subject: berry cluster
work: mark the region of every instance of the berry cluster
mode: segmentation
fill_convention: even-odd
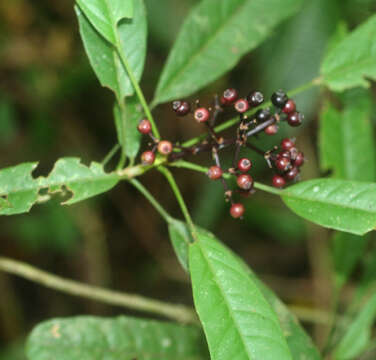
[[[304,162],[304,155],[296,148],[294,139],[284,139],[279,146],[275,146],[272,150],[264,151],[253,145],[249,140],[263,131],[267,135],[274,135],[278,132],[280,123],[285,122],[294,127],[299,126],[305,117],[297,111],[295,102],[291,99],[280,89],[271,95],[271,106],[258,109],[264,102],[264,95],[258,91],[253,91],[245,97],[240,97],[236,89],[231,88],[225,90],[221,97],[215,96],[212,106],[208,107],[201,106],[198,100],[193,104],[183,100],[177,100],[172,103],[172,109],[180,118],[192,114],[195,121],[206,126],[208,134],[207,138],[196,145],[185,147],[178,144],[174,144],[169,141],[156,139],[152,134],[152,128],[150,123],[146,118],[140,121],[138,127],[140,133],[149,135],[151,139],[151,149],[142,153],[141,160],[143,164],[150,165],[154,163],[157,151],[161,156],[167,156],[170,162],[205,151],[210,151],[215,164],[209,168],[207,175],[212,180],[220,180],[223,184],[226,201],[231,202],[230,215],[235,218],[241,218],[244,213],[244,206],[240,203],[234,201],[235,192],[247,197],[254,193],[254,181],[249,172],[252,167],[251,159],[244,157],[240,158],[240,153],[242,146],[251,149],[258,154],[264,157],[268,165],[275,173],[272,182],[274,187],[283,188],[287,182],[297,180],[299,175],[299,170]],[[216,133],[215,126],[220,114],[231,109],[239,115],[239,121],[235,137],[226,139]],[[226,169],[222,169],[219,155],[220,151],[231,146],[235,147],[234,151],[232,167]],[[224,173],[235,177],[237,186],[235,191],[230,189],[224,177]],[[248,111],[252,115],[247,115]]]

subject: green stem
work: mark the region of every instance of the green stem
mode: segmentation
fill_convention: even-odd
[[[166,211],[153,196],[139,181],[135,179],[132,179],[128,181],[139,190],[149,201],[152,205],[166,222],[169,223],[173,220],[172,218]]]
[[[105,156],[101,163],[103,167],[110,161],[115,154],[119,151],[121,145],[117,144],[116,145],[115,144],[106,156]]]
[[[122,50],[122,46],[117,30],[116,33],[116,44],[117,52],[126,70],[128,75],[137,95],[141,105],[143,107],[144,111],[152,126],[152,130],[155,137],[159,139],[160,135],[149,107],[146,101],[142,91],[129,65],[128,61],[124,55]]]
[[[185,219],[191,232],[191,234],[194,240],[197,240],[196,229],[193,223],[192,219],[190,215],[187,207],[184,201],[183,197],[173,176],[170,171],[166,168],[162,166],[161,165],[158,169],[166,178],[170,185],[173,191],[178,202]]]

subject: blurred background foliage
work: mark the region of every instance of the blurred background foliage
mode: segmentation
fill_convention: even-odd
[[[40,164],[34,175],[47,174],[55,160],[64,156],[80,156],[86,164],[92,160],[100,161],[117,140],[112,117],[112,94],[100,87],[89,65],[80,40],[72,1],[48,1],[6,0],[0,2],[0,168],[28,161],[40,160]],[[166,225],[145,199],[127,184],[122,183],[107,194],[71,207],[59,207],[57,201],[37,206],[27,215],[0,218],[0,254],[27,262],[56,274],[92,284],[177,302],[191,303],[191,290],[170,246]],[[330,232],[307,223],[290,213],[278,199],[259,192],[248,201],[245,219],[240,223],[228,217],[228,206],[223,200],[223,190],[220,184],[210,182],[202,175],[175,170],[177,177],[196,223],[213,231],[222,240],[243,256],[264,281],[272,287],[286,303],[309,312],[304,323],[319,343],[324,337],[328,319],[308,310],[328,309],[333,298],[330,253]],[[243,94],[256,87],[268,96],[279,87],[288,90],[303,84],[318,75],[320,61],[327,48],[344,25],[351,29],[376,11],[375,0],[307,0],[300,13],[276,29],[271,37],[252,53],[244,57],[235,69],[196,95],[204,102],[228,86],[237,87]],[[0,273],[0,359],[14,360],[23,359],[21,348],[22,340],[35,324],[48,318],[83,314],[114,315],[124,313],[124,309],[116,308],[69,296]],[[142,84],[146,97],[150,99],[169,50],[187,13],[198,0],[145,0],[148,9],[149,25],[148,54]],[[317,119],[320,107],[320,96],[316,88],[297,97],[298,105],[306,114],[306,125],[302,129],[281,131],[278,137],[294,136],[309,160],[303,169],[303,178],[320,177],[317,161]],[[175,117],[169,105],[165,103],[154,110],[163,137],[179,140],[186,139],[201,133],[196,124]],[[367,283],[376,278],[376,250],[368,249],[353,276],[346,286],[341,305],[344,308],[357,280]],[[161,175],[148,173],[142,180],[175,217],[180,217],[178,205]],[[255,156],[255,177],[269,184],[271,175],[266,168],[263,160]],[[264,149],[271,144],[270,139],[261,136],[258,141]],[[205,155],[196,161],[209,164]]]

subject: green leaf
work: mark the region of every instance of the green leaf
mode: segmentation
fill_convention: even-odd
[[[375,153],[375,146],[373,136],[373,127],[371,122],[372,104],[371,100],[367,91],[359,89],[355,91],[351,91],[345,94],[343,104],[344,108],[342,112],[337,110],[330,104],[326,104],[320,120],[320,130],[319,134],[320,150],[320,162],[322,171],[333,170],[333,177],[351,180],[366,181],[374,181],[376,160]]]
[[[189,231],[187,225],[183,222],[178,220],[172,219],[168,224],[169,235],[175,252],[180,263],[185,271],[189,272],[188,255],[189,248],[188,250],[189,244],[193,241]]]
[[[358,357],[365,349],[369,343],[371,336],[372,326],[375,320],[376,314],[376,294],[374,294],[362,308],[362,309],[358,314],[354,321],[347,330],[344,336],[339,343],[334,352],[334,360],[358,359]]]
[[[121,22],[118,26],[119,35],[122,48],[118,49],[103,38],[90,23],[86,16],[82,13],[78,7],[75,8],[79,23],[80,33],[90,63],[102,86],[107,87],[113,91],[116,95],[119,103],[127,96],[133,95],[134,90],[128,75],[119,57],[118,52],[122,52],[128,62],[136,81],[140,80],[143,70],[146,52],[146,34],[147,34],[145,9],[142,0],[135,1],[134,16],[132,20],[127,19]]]
[[[195,305],[206,335],[212,360],[245,359],[261,359],[265,360],[272,359],[292,359],[291,355],[276,315],[254,282],[234,255],[212,237],[205,232],[198,232],[198,239],[189,248],[189,265],[192,281],[193,292]]]
[[[116,185],[119,180],[119,176],[115,173],[105,173],[101,164],[94,162],[88,167],[80,163],[80,159],[76,158],[62,158],[57,161],[53,169],[48,177],[33,178],[31,174],[36,167],[38,163],[26,163],[0,170],[0,196],[3,200],[0,203],[0,215],[10,215],[28,212],[32,206],[40,197],[39,193],[41,189],[48,189],[50,193],[59,192],[64,192],[64,187],[72,192],[72,197],[67,200],[64,204],[72,204],[86,199],[109,190]]]
[[[138,101],[136,96],[130,97],[132,98],[127,98],[125,106],[121,108],[116,102],[114,108],[114,113],[115,123],[117,131],[118,137],[118,141],[122,148],[123,153],[131,159],[135,158],[138,152],[140,147],[141,135],[138,131],[137,128],[138,123],[142,117],[143,114],[142,109]]]
[[[87,316],[65,319],[56,319],[42,323],[35,328],[28,339],[26,350],[29,360],[115,360],[174,360],[178,359],[185,360],[202,360],[207,359],[207,348],[203,341],[201,331],[194,327],[176,325],[171,323],[148,320],[141,320],[123,316],[110,319]]]
[[[374,229],[376,225],[376,183],[361,182],[335,179],[313,179],[315,180],[305,181],[291,186],[281,192],[282,199],[291,210],[304,218],[322,226],[351,233],[358,235],[362,235]]]
[[[302,0],[286,0],[282,2],[278,0],[203,0],[192,10],[184,23],[167,61],[158,84],[154,103],[159,103],[187,96],[191,94],[212,82],[227,71],[234,67],[242,56],[260,44],[278,24],[299,10]]]
[[[373,15],[364,23],[359,26],[327,54],[321,66],[322,82],[334,91],[342,91],[350,88],[359,86],[368,87],[369,83],[364,77],[376,79],[376,47],[374,47],[376,35],[376,15]]]
[[[75,0],[95,28],[105,39],[114,44],[116,43],[116,29],[119,21],[125,18],[132,18],[133,14],[133,0]]]

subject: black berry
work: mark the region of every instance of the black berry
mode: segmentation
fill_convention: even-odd
[[[261,92],[257,91],[254,91],[249,94],[246,99],[251,107],[256,107],[260,105],[264,102],[264,96]]]
[[[261,109],[257,111],[255,115],[257,120],[260,122],[263,122],[269,119],[271,115],[270,109],[268,108],[264,109]]]
[[[273,105],[277,107],[283,109],[288,100],[286,93],[281,90],[278,90],[272,94],[271,101]]]

